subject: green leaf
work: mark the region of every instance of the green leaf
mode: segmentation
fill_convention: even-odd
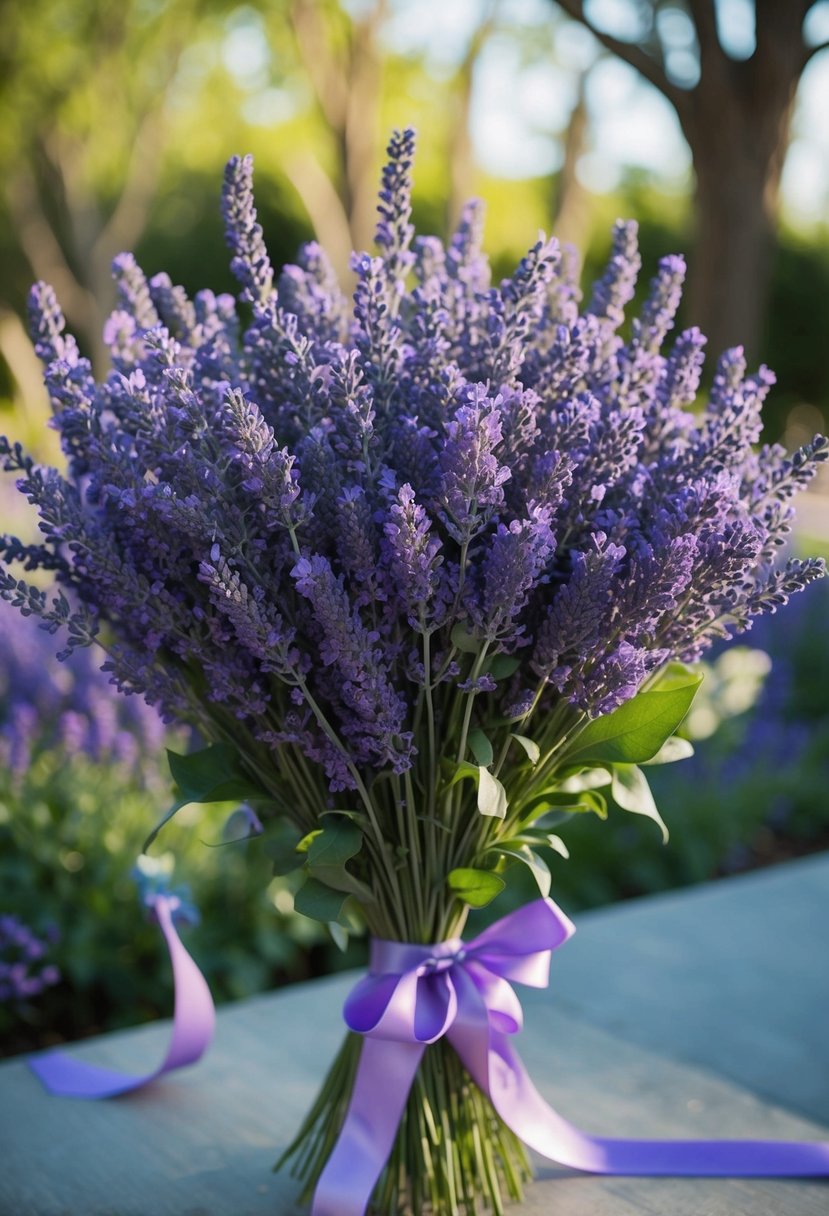
[[[611,773],[608,765],[603,764],[588,768],[578,768],[576,772],[571,772],[561,780],[559,787],[566,794],[579,793],[604,787],[609,785],[611,781]],[[565,768],[564,773],[570,771]]]
[[[656,755],[649,760],[641,762],[648,765],[658,765],[676,762],[691,757],[694,753],[694,749],[690,741],[680,736],[674,735],[667,739]]]
[[[550,810],[562,810],[568,813],[593,813],[602,819],[607,819],[607,803],[603,795],[593,790],[586,790],[578,792],[566,792],[556,789],[536,796],[527,803],[522,813],[523,820],[528,823],[533,822]]]
[[[521,665],[521,661],[518,657],[502,654],[498,654],[489,660],[485,667],[485,671],[497,681],[503,679],[509,678],[518,670]]]
[[[486,767],[480,766],[478,770],[479,778],[477,808],[482,815],[505,819],[508,804],[506,790],[499,780],[491,775]]]
[[[350,873],[343,865],[328,865],[322,864],[309,867],[310,876],[336,891],[347,892],[355,896],[363,903],[374,903],[373,893],[370,887]]]
[[[283,820],[267,825],[262,843],[263,852],[273,861],[273,874],[280,876],[288,874],[303,866],[304,857],[296,850],[302,839],[301,832],[293,825]]]
[[[316,838],[321,835],[323,829],[319,828],[312,830],[302,837],[296,847],[296,852],[307,855]]]
[[[192,803],[239,802],[251,797],[261,797],[264,791],[251,781],[241,769],[238,753],[231,745],[221,743],[212,745],[199,751],[183,755],[167,750],[169,765],[179,796],[156,824],[144,842],[142,852],[146,853],[162,829],[180,809]]]
[[[326,924],[332,922],[347,927],[349,922],[345,914],[346,905],[351,897],[349,893],[334,890],[310,875],[296,893],[294,901],[295,910],[303,915]]]
[[[451,788],[459,781],[466,779],[474,779],[477,785],[478,779],[478,766],[465,761],[455,764],[450,761],[447,761],[442,764],[443,769],[452,773],[452,775],[443,787],[444,792]]]
[[[641,769],[635,765],[616,765],[613,769],[612,792],[613,798],[621,808],[630,812],[643,815],[653,820],[661,828],[663,843],[667,843],[669,838],[668,830],[657,808],[647,780]]]
[[[541,757],[540,748],[535,742],[524,736],[513,732],[510,736],[519,743],[526,753],[532,765],[536,765]]]
[[[694,682],[696,687],[702,682],[704,672],[698,667],[694,667],[673,659],[660,670],[650,691],[668,691],[678,688],[686,687],[689,682]]]
[[[168,750],[167,754],[171,773],[180,794],[180,804],[242,800],[248,797],[262,796],[263,791],[242,770],[237,752],[232,746],[220,742],[196,752],[183,755]]]
[[[457,868],[448,873],[447,882],[450,889],[461,899],[472,907],[483,907],[490,903],[504,888],[506,884],[499,876],[489,871],[470,868]]]
[[[561,837],[554,833],[548,833],[546,839],[546,844],[550,848],[564,859],[568,860],[570,856],[568,847]]]
[[[550,848],[565,859],[569,859],[569,851],[565,843],[557,834],[549,832],[541,828],[529,828],[522,831],[519,835],[503,843],[510,844],[527,844],[538,847],[542,846]]]
[[[356,824],[345,818],[327,818],[323,830],[315,834],[308,850],[308,864],[313,869],[319,865],[334,866],[341,866],[361,850],[363,842],[363,834]]]
[[[468,739],[468,744],[478,764],[482,766],[488,766],[492,764],[494,758],[492,744],[482,730],[476,728],[469,732]]]
[[[693,672],[679,664],[670,664],[664,676],[654,688],[639,694],[611,713],[591,721],[575,739],[573,747],[567,754],[567,763],[619,763],[636,764],[652,759],[676,730],[687,713],[702,678],[702,673]]]
[[[344,953],[347,949],[349,938],[348,930],[337,922],[328,922],[328,929],[334,943],[340,951]]]
[[[450,635],[451,641],[454,647],[465,653],[478,654],[482,646],[482,642],[474,637],[468,632],[463,624],[459,622],[453,628]]]
[[[161,817],[145,840],[142,846],[142,853],[146,853],[158,835],[161,830],[174,816],[181,809],[192,801],[188,798],[187,800],[174,802],[168,811]]]
[[[519,861],[529,868],[538,886],[541,895],[545,897],[549,895],[552,883],[552,879],[549,868],[544,860],[525,844],[506,841],[494,847],[495,851]]]

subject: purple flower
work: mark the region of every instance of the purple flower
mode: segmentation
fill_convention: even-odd
[[[61,978],[58,968],[52,964],[43,965],[42,961],[46,955],[48,938],[41,938],[17,916],[6,914],[0,916],[0,1003],[17,1004],[41,995],[45,990],[59,982]]]
[[[417,631],[424,631],[428,619],[432,629],[440,623],[440,617],[435,618],[435,599],[440,588],[439,571],[443,561],[441,555],[442,543],[436,535],[431,534],[431,522],[423,506],[415,502],[414,490],[407,482],[398,490],[397,501],[391,505],[384,527],[387,558],[392,588],[405,613],[408,624]]]
[[[231,268],[243,288],[242,299],[252,303],[266,299],[272,290],[273,272],[264,242],[262,229],[258,222],[252,191],[253,159],[250,155],[243,157],[233,156],[226,167],[222,203],[226,240],[233,254]]]
[[[494,286],[482,247],[482,208],[469,204],[448,244],[413,234],[412,217],[413,133],[394,133],[382,179],[375,251],[356,254],[354,300],[345,297],[322,250],[313,242],[275,279],[253,203],[251,158],[233,157],[226,170],[222,206],[240,305],[205,289],[191,299],[162,272],[149,281],[129,254],[114,260],[118,304],[105,329],[114,369],[98,384],[67,330],[53,292],[40,283],[30,296],[31,321],[69,471],[39,468],[16,443],[0,438],[0,462],[41,517],[38,543],[0,535],[0,595],[77,650],[106,633],[111,682],[198,726],[206,739],[234,738],[272,790],[313,802],[309,822],[325,802],[323,778],[349,809],[405,772],[422,795],[437,775],[423,745],[439,739],[453,757],[463,750],[460,734],[534,710],[544,722],[565,702],[592,716],[622,704],[668,658],[695,659],[718,637],[746,628],[824,572],[820,561],[779,558],[793,519],[791,500],[829,453],[822,436],[792,457],[777,446],[758,448],[762,405],[774,381],[767,369],[750,372],[739,348],[721,356],[707,407],[696,409],[705,340],[694,328],[673,336],[684,271],[682,258],[662,259],[639,314],[630,315],[640,266],[635,223],[617,223],[609,263],[582,307],[574,255],[540,236],[513,273]],[[68,746],[121,748],[123,730],[101,709],[93,724],[68,705],[62,726]],[[25,710],[16,717],[18,767],[33,744]],[[53,590],[23,576],[37,569],[52,575]]]
[[[511,475],[508,467],[500,464],[494,453],[502,438],[500,412],[492,399],[488,398],[478,385],[468,391],[468,403],[459,407],[447,428],[446,438],[441,457],[442,479],[440,501],[443,508],[443,519],[451,537],[461,543],[466,543],[486,527],[494,512],[503,502],[503,485]]]

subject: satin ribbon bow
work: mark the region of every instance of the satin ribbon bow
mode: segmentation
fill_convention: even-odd
[[[360,980],[345,1002],[344,1015],[349,1028],[365,1036],[351,1100],[340,1136],[320,1177],[312,1206],[312,1216],[363,1216],[376,1183],[389,1156],[417,1068],[428,1045],[446,1035],[473,1080],[488,1097],[502,1120],[530,1147],[557,1163],[587,1172],[622,1175],[761,1176],[829,1176],[829,1144],[767,1141],[655,1141],[588,1137],[553,1111],[539,1094],[509,1040],[522,1026],[522,1010],[511,981],[543,989],[548,983],[551,953],[574,933],[574,926],[551,899],[540,899],[503,918],[467,944],[457,939],[430,946],[373,940],[369,975]]]

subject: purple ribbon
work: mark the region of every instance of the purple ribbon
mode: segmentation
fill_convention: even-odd
[[[48,1090],[55,1094],[90,1099],[111,1097],[141,1088],[166,1073],[196,1062],[203,1054],[211,1041],[215,1025],[215,1012],[208,985],[196,964],[183,945],[175,928],[173,914],[181,904],[177,896],[160,893],[147,897],[147,904],[152,909],[166,941],[173,969],[175,1000],[172,1036],[163,1062],[152,1072],[136,1075],[78,1061],[62,1051],[54,1050],[29,1060],[29,1064]]]
[[[636,1140],[590,1137],[566,1121],[548,1106],[531,1081],[508,1037],[522,1028],[522,1009],[510,982],[547,987],[551,952],[573,935],[574,927],[552,900],[540,899],[503,918],[468,944],[456,939],[430,946],[373,940],[369,975],[360,980],[347,999],[343,1013],[349,1028],[365,1036],[352,1097],[341,1133],[317,1185],[311,1216],[362,1216],[390,1153],[412,1083],[426,1046],[446,1035],[465,1067],[507,1126],[535,1151],[561,1165],[592,1173],[618,1175],[801,1177],[829,1175],[829,1144],[821,1142]]]

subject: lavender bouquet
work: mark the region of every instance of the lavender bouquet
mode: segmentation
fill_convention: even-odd
[[[385,942],[438,943],[460,935],[470,907],[484,906],[502,890],[505,866],[527,865],[546,896],[551,852],[567,855],[556,828],[574,813],[606,814],[607,800],[662,823],[641,765],[681,759],[689,749],[675,734],[701,678],[690,666],[715,639],[743,629],[824,572],[820,560],[774,561],[792,523],[792,499],[828,452],[822,436],[791,458],[779,446],[756,448],[771,372],[748,373],[739,348],[721,356],[706,408],[695,409],[705,338],[690,328],[664,349],[679,303],[685,264],[665,257],[626,339],[619,335],[640,267],[634,223],[617,223],[610,262],[582,312],[574,257],[540,238],[510,277],[493,288],[481,246],[481,208],[470,203],[448,245],[413,233],[410,217],[413,132],[392,137],[380,192],[377,255],[356,254],[354,300],[346,299],[316,243],[275,277],[253,207],[251,158],[230,160],[222,204],[240,300],[203,290],[192,301],[162,273],[148,281],[129,254],[115,260],[119,302],[105,330],[114,368],[96,385],[47,285],[31,292],[32,325],[69,471],[37,467],[17,445],[3,439],[0,456],[41,519],[42,544],[0,539],[2,595],[74,647],[100,642],[112,680],[213,742],[199,753],[170,758],[180,804],[240,798],[255,804],[276,872],[305,871],[295,907],[341,934],[362,927]],[[523,1148],[442,1038],[425,1053],[374,1201],[380,1213],[502,1210],[502,1194],[517,1199],[528,1162]],[[362,1041],[352,1033],[288,1155],[311,1192],[342,1126]],[[13,566],[50,572],[57,586],[49,593],[14,574]]]

